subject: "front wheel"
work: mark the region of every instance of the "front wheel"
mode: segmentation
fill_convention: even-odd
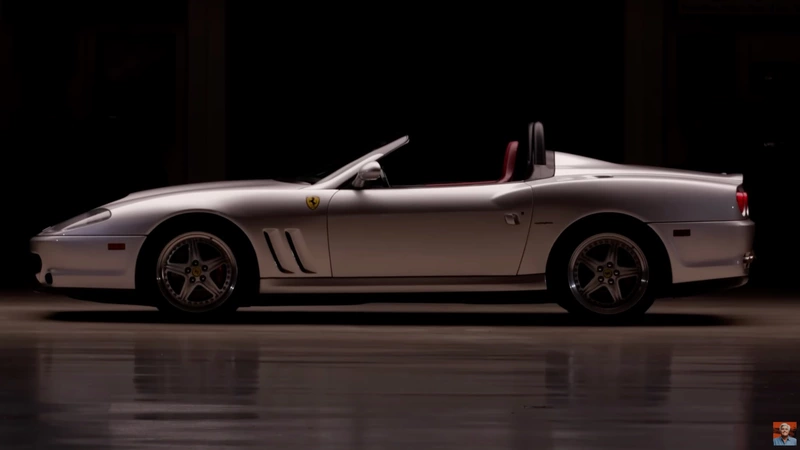
[[[150,242],[142,257],[138,287],[141,295],[145,296],[163,312],[178,316],[198,318],[215,317],[235,311],[239,305],[241,296],[249,290],[246,282],[248,273],[242,265],[246,256],[233,241],[223,239],[221,230],[201,228],[191,231],[165,233]]]
[[[572,250],[560,258],[560,262],[553,266],[552,282],[559,304],[569,312],[598,319],[616,319],[637,317],[644,314],[652,305],[655,299],[654,292],[654,284],[652,279],[653,267],[641,238],[637,239],[627,236],[630,233],[606,232],[604,233],[588,233],[574,240],[566,247]]]

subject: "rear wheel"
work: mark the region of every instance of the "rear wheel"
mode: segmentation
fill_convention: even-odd
[[[153,236],[141,256],[137,286],[139,292],[164,313],[189,318],[218,317],[235,311],[241,304],[244,296],[252,294],[253,289],[248,258],[242,244],[218,227],[204,226],[191,231],[166,231]]]
[[[655,283],[652,277],[655,262],[650,260],[651,253],[644,244],[645,240],[630,232],[604,232],[602,233],[584,233],[569,242],[564,249],[569,249],[552,268],[553,291],[562,307],[572,313],[597,319],[617,319],[638,317],[644,314],[652,305],[655,299]]]

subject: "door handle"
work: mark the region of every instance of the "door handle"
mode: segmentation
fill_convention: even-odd
[[[505,215],[505,220],[508,225],[518,225],[520,222],[519,216],[517,214],[513,213],[508,213],[506,214]]]

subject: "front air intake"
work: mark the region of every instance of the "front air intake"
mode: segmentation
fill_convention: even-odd
[[[314,272],[306,268],[303,263],[298,252],[291,235],[287,230],[285,234],[287,242],[298,266],[303,273],[310,274]]]
[[[277,268],[281,273],[285,273],[287,274],[292,272],[283,267],[277,255],[273,244],[267,232],[265,230],[264,236],[272,257],[275,263]]]

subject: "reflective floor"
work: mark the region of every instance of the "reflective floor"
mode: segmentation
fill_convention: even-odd
[[[640,327],[590,327],[578,325],[552,305],[371,305],[340,307],[264,308],[243,310],[233,323],[208,325],[171,324],[149,309],[91,304],[37,294],[0,294],[0,448],[73,449],[396,449],[721,449],[771,448],[773,421],[800,421],[799,306],[791,300],[754,293],[727,297],[661,301]]]

